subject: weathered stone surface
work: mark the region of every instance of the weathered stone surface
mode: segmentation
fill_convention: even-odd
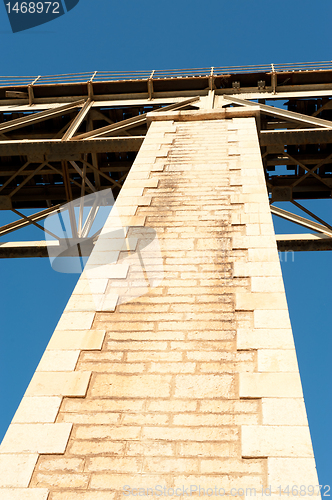
[[[105,334],[105,330],[89,330],[77,331],[73,330],[63,331],[56,330],[53,335],[48,345],[48,349],[53,350],[88,350],[101,349]]]
[[[9,487],[18,488],[26,488],[29,484],[30,479],[38,458],[38,454],[19,454],[12,453],[8,454],[0,454],[0,487],[3,488]]]
[[[49,423],[54,422],[60,407],[61,401],[61,397],[33,397],[25,396],[22,400],[18,409],[15,414],[13,418],[12,423]]]
[[[36,372],[31,381],[26,393],[27,396],[84,396],[86,393],[90,379],[91,373],[89,372]]]
[[[300,379],[298,373],[275,373],[239,373],[239,391],[240,397],[246,398],[247,397],[296,397],[303,397]]]
[[[290,489],[294,486],[304,485],[305,486],[315,486],[315,494],[318,490],[317,486],[319,483],[316,470],[314,457],[311,458],[268,458],[268,482],[272,487],[272,491],[276,491],[279,486],[284,490],[288,485]]]
[[[92,324],[95,314],[94,312],[67,312],[65,311],[62,316],[55,330],[86,330],[91,328]]]
[[[235,393],[235,387],[234,376],[227,374],[222,375],[177,375],[175,382],[175,397],[184,398],[195,398],[193,399],[202,398],[232,398]]]
[[[303,398],[262,398],[262,415],[263,419],[262,423],[265,425],[288,425],[307,426],[308,424],[304,402]]]
[[[4,438],[0,447],[0,453],[47,453],[64,453],[72,427],[71,423],[61,423],[45,424],[12,424],[9,428]]]
[[[243,498],[248,488],[255,488],[258,496],[263,485],[273,485],[273,500],[279,485],[317,481],[291,330],[261,159],[254,109],[212,110],[210,94],[199,111],[152,114],[161,121],[152,121],[147,136],[107,221],[86,268],[74,291],[4,442],[5,450],[30,450],[30,455],[0,454],[0,471],[6,479],[0,494],[11,488],[22,488],[22,500],[43,500],[49,488],[49,500],[99,500],[120,498],[124,485],[143,489],[157,484],[168,487],[224,488],[226,496],[232,496],[231,488],[245,488],[236,498]],[[146,231],[154,229],[158,237],[158,250],[147,245]],[[215,96],[215,103],[223,102],[222,96]]]
[[[293,372],[298,373],[298,365],[295,350],[293,349],[288,350],[284,349],[259,349],[257,355],[257,368],[259,372]]]
[[[46,350],[36,370],[36,371],[43,372],[48,371],[52,372],[59,371],[74,371],[79,357],[80,351],[76,350]]]
[[[125,397],[129,398],[134,397],[140,398],[153,397],[168,397],[170,393],[170,376],[150,375],[118,375],[114,374],[110,375],[97,374],[91,386],[91,397],[100,397],[104,396],[111,397]]]
[[[307,426],[296,426],[248,425],[242,425],[242,457],[264,457],[268,456],[281,457],[312,457],[313,453],[309,430]]]
[[[237,349],[290,349],[294,350],[294,342],[291,329],[279,329],[276,324],[276,328],[272,329],[261,328],[257,329],[247,329],[239,328],[237,331]]]
[[[3,500],[47,500],[49,493],[49,489],[37,488],[4,488],[0,490],[0,499]]]

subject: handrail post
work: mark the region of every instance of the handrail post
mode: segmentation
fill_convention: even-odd
[[[272,93],[275,94],[276,94],[277,82],[277,75],[275,71],[274,65],[275,64],[271,63],[271,71],[272,69],[271,79]]]
[[[88,92],[88,98],[91,100],[93,100],[94,95],[93,84],[93,80],[97,73],[97,71],[95,71],[92,76],[90,80],[87,82]]]
[[[209,77],[209,90],[211,91],[215,89],[214,80],[214,67],[211,67],[211,71]]]
[[[147,81],[148,89],[148,99],[151,100],[152,100],[153,96],[153,76],[155,72],[155,70],[153,70],[150,75]]]

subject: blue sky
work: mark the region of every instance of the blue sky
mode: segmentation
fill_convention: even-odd
[[[267,0],[207,1],[188,0],[157,2],[145,0],[80,0],[79,4],[67,14],[45,25],[15,34],[11,30],[4,6],[0,6],[0,30],[1,64],[0,75],[42,75],[91,71],[186,68],[215,66],[331,60],[331,23],[332,5],[330,0],[281,0],[274,2]],[[0,440],[5,432],[79,276],[53,272],[47,259],[0,260],[1,290],[1,310],[0,367],[1,382]],[[297,350],[307,409],[318,469],[320,484],[331,484],[331,319],[332,252],[295,253],[295,261],[282,262],[282,266]],[[36,228],[11,234],[11,239],[42,239],[43,235]],[[315,210],[331,222],[331,202],[305,204]],[[277,232],[296,232],[296,228],[283,221],[276,221]],[[0,212],[0,225],[16,218]]]

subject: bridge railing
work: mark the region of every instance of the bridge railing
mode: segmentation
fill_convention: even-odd
[[[270,73],[321,71],[332,71],[332,61],[323,61],[319,62],[283,63],[257,65],[237,66],[230,66],[187,69],[154,70],[122,71],[102,71],[75,73],[68,74],[36,76],[0,76],[0,87],[26,87],[29,85],[45,85],[68,84],[80,83],[84,84],[90,81],[97,82],[126,81],[130,80],[134,81],[141,80],[157,79],[198,78],[205,78],[209,76],[219,76],[231,74]]]

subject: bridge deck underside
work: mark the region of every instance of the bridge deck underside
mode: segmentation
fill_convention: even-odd
[[[49,209],[93,192],[111,188],[116,199],[141,146],[149,126],[147,114],[158,110],[179,109],[195,110],[199,109],[228,110],[241,107],[240,103],[257,104],[256,124],[258,129],[265,177],[271,202],[331,199],[332,187],[332,66],[325,63],[316,63],[311,65],[276,67],[272,65],[253,68],[215,68],[200,70],[171,71],[120,75],[102,74],[65,76],[62,82],[60,77],[41,77],[26,82],[0,78],[0,210],[14,211],[18,216],[23,209]],[[327,243],[309,243],[325,248]],[[273,104],[275,113],[265,110],[273,108],[265,104]],[[302,242],[301,249],[309,245]]]

